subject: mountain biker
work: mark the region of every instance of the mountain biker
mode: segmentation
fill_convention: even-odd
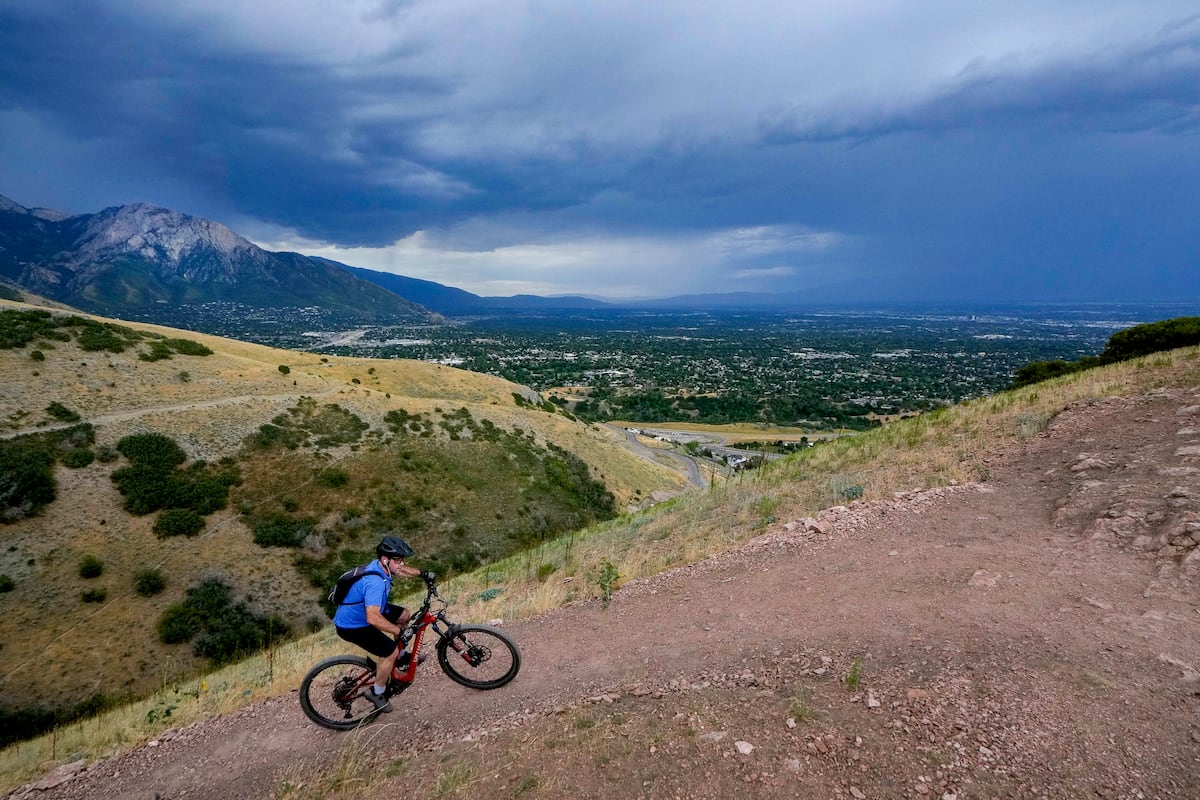
[[[377,659],[374,687],[366,696],[378,711],[389,712],[393,709],[388,699],[383,696],[393,668],[397,662],[401,645],[396,639],[411,615],[404,607],[389,605],[388,600],[393,576],[432,578],[431,574],[405,564],[404,559],[413,555],[414,551],[404,540],[390,535],[384,537],[376,547],[377,559],[368,565],[365,572],[338,607],[333,620],[337,634],[343,639],[364,649]]]

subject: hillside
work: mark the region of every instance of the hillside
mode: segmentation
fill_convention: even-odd
[[[6,523],[0,526],[0,576],[11,583],[0,599],[0,705],[8,710],[44,705],[62,709],[94,698],[144,694],[211,665],[186,643],[163,645],[157,627],[163,613],[203,579],[217,577],[258,615],[280,615],[296,634],[327,624],[319,586],[368,552],[382,532],[402,532],[421,552],[418,563],[452,573],[680,490],[685,476],[628,450],[621,435],[529,404],[533,392],[502,380],[422,362],[318,357],[186,332],[75,316],[80,325],[47,329],[22,345],[6,339],[0,353],[0,458],[14,470],[45,451],[54,456],[55,498],[37,512],[11,500],[10,485],[0,487]],[[186,463],[164,468],[177,484],[203,494],[232,475],[225,506],[181,517],[200,520],[199,530],[161,529],[168,512],[129,508],[135,495],[123,496],[115,478],[133,466],[120,449],[124,437],[164,435],[182,450]],[[36,678],[46,669],[82,676],[67,688]],[[161,591],[145,591],[139,580],[149,571],[166,582]],[[101,564],[98,577],[80,577],[88,557]],[[32,310],[22,304],[0,303],[0,315]]]
[[[752,478],[601,526],[564,551],[584,566],[611,557],[624,577],[610,605],[592,599],[537,614],[522,612],[521,598],[546,587],[501,564],[491,578],[509,589],[490,609],[523,647],[524,668],[512,686],[488,694],[459,689],[428,663],[396,713],[354,736],[317,729],[300,714],[293,691],[308,664],[343,647],[323,634],[279,650],[269,665],[215,674],[189,698],[186,684],[107,722],[5,752],[9,773],[33,776],[77,758],[16,795],[46,798],[255,797],[322,798],[405,791],[442,797],[686,797],[923,798],[1030,797],[1183,798],[1200,785],[1196,706],[1200,673],[1200,535],[1200,350],[1190,348],[1049,382],[825,445],[770,466]],[[217,697],[227,683],[265,699],[235,711]],[[147,711],[177,705],[182,726],[166,731]],[[115,729],[124,741],[155,739],[107,759]],[[480,583],[465,579],[448,588],[460,597]]]

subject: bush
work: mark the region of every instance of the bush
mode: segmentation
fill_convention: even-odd
[[[103,572],[104,567],[102,561],[93,555],[87,554],[82,557],[79,567],[79,574],[81,578],[89,579],[99,577]]]
[[[0,441],[0,522],[11,523],[36,514],[56,497],[56,483],[52,468],[54,459],[50,452],[23,437],[22,441]]]
[[[172,351],[170,347],[162,341],[155,341],[150,344],[148,351],[142,352],[138,355],[139,359],[144,361],[151,362],[170,359],[172,356]]]
[[[45,361],[45,357],[44,353],[40,350],[34,350],[30,352],[30,358],[35,361],[40,362]]]
[[[1174,318],[1157,322],[1138,325],[1113,334],[1099,358],[1101,362],[1106,364],[1127,360],[1152,353],[1175,349],[1200,343],[1200,316]]]
[[[186,453],[169,437],[156,433],[136,434],[123,437],[117,444],[117,450],[133,463],[163,469],[169,469],[183,463],[186,459]]]
[[[170,508],[161,512],[153,527],[154,533],[160,538],[166,538],[180,535],[190,537],[197,535],[205,527],[205,520],[200,514],[189,508]]]
[[[196,655],[210,659],[217,664],[227,663],[264,647],[290,634],[290,628],[279,615],[265,616],[256,614],[245,603],[234,603],[231,587],[219,579],[210,578],[188,589],[183,601],[168,608],[159,621],[158,630],[161,641],[168,644],[180,643],[195,639],[194,651]]]
[[[136,571],[134,578],[134,588],[137,594],[147,597],[160,593],[165,587],[166,581],[160,570],[153,568],[146,568]]]
[[[177,644],[189,641],[196,635],[198,625],[196,617],[191,608],[184,603],[171,606],[161,616],[157,627],[160,641],[166,644]]]
[[[308,536],[315,532],[313,519],[295,519],[279,514],[267,518],[257,523],[254,527],[253,541],[263,547],[299,547]]]
[[[286,365],[279,365],[278,370],[281,374],[286,375],[290,374],[290,367]]]
[[[186,457],[182,450],[169,438],[157,433],[122,438],[117,447],[133,462],[113,472],[111,477],[125,499],[124,508],[134,515],[142,515],[166,508],[190,509],[202,517],[226,506],[229,488],[241,481],[236,463],[229,459],[214,467],[199,461],[184,470],[176,469]]]
[[[62,455],[60,460],[63,465],[69,468],[76,469],[85,467],[91,464],[95,459],[95,455],[90,448],[73,448]]]
[[[318,473],[317,478],[318,483],[330,488],[340,488],[346,486],[349,481],[349,476],[344,470],[336,468],[328,468]]]
[[[82,351],[107,351],[115,353],[123,352],[129,343],[128,339],[121,335],[122,331],[120,327],[79,318],[70,318],[66,321],[69,325],[77,320],[81,329],[78,334],[77,339]],[[129,328],[122,330],[134,333]],[[133,338],[140,338],[135,334]]]
[[[162,340],[165,344],[181,355],[194,356],[205,356],[212,355],[213,351],[205,345],[191,340],[179,338],[169,338]]]
[[[75,422],[80,420],[80,415],[65,406],[59,402],[55,401],[49,404],[46,408],[46,412],[56,419],[67,422]]]
[[[81,598],[83,602],[94,603],[101,603],[105,601],[107,596],[107,592],[105,588],[88,589],[81,593]]]
[[[14,590],[15,586],[14,580],[8,574],[0,574],[0,593],[6,593]]]

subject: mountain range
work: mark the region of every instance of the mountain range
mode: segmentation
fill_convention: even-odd
[[[19,288],[93,313],[114,316],[137,309],[228,301],[259,308],[316,306],[354,318],[382,320],[431,318],[430,310],[322,260],[295,253],[266,251],[218,223],[146,204],[111,207],[94,214],[72,215],[40,208],[27,208],[0,196],[0,277]]]
[[[535,296],[486,297],[440,283],[357,267],[315,256],[264,250],[220,223],[144,203],[111,207],[96,213],[74,215],[43,208],[28,208],[0,195],[0,282],[92,313],[118,317],[133,313],[144,319],[154,319],[156,309],[222,303],[269,309],[316,307],[347,320],[389,322],[528,311],[583,311],[622,308],[674,310],[721,309],[790,309],[827,298],[791,293],[740,293],[693,295],[618,303],[581,296]]]

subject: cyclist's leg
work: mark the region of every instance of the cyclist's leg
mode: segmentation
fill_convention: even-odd
[[[336,628],[338,635],[342,638],[362,648],[377,659],[377,667],[375,677],[375,686],[380,687],[386,686],[390,678],[391,672],[399,653],[399,648],[396,642],[386,634],[372,626],[355,628]]]

